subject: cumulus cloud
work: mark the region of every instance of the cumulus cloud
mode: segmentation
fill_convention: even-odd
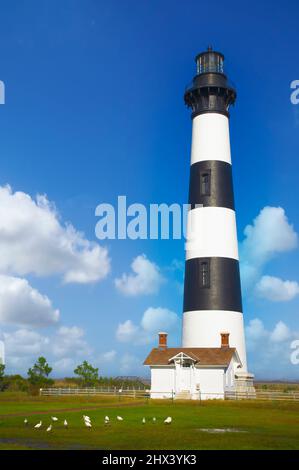
[[[124,273],[121,278],[115,279],[115,285],[118,290],[124,294],[130,296],[135,296],[143,294],[148,294],[157,293],[164,280],[163,276],[161,275],[159,267],[154,263],[147,259],[147,258],[144,254],[136,257],[131,264],[133,274],[128,274]]]
[[[137,337],[139,330],[138,326],[136,326],[131,320],[127,320],[124,322],[119,324],[117,328],[116,335],[117,340],[121,342],[128,342],[133,340]]]
[[[147,332],[152,333],[156,333],[162,330],[168,330],[172,331],[177,325],[179,320],[177,314],[165,308],[160,307],[156,308],[150,307],[144,313],[141,322],[141,327]]]
[[[31,366],[36,359],[40,355],[46,356],[55,374],[66,371],[72,372],[77,364],[90,356],[91,350],[84,338],[84,331],[80,328],[76,326],[69,327],[62,326],[50,335],[45,335],[27,328],[21,328],[11,332],[4,333],[4,339],[8,366],[14,370],[20,371],[23,373],[25,368]]]
[[[165,308],[160,307],[156,308],[150,307],[145,311],[141,320],[140,325],[135,325],[130,319],[124,322],[119,324],[116,333],[117,340],[121,342],[130,342],[136,344],[146,344],[151,342],[156,339],[157,333],[161,331],[173,332],[179,327],[180,321],[177,314]]]
[[[283,208],[279,207],[267,207],[262,209],[251,225],[247,225],[244,231],[245,237],[240,246],[240,253],[242,285],[246,289],[253,288],[261,276],[265,265],[278,254],[292,250],[297,247],[298,241],[298,236],[293,227],[289,222]]]
[[[5,345],[6,350],[7,358],[14,357],[18,357],[24,358],[27,356],[39,355],[43,351],[48,348],[50,342],[48,338],[34,331],[26,329],[19,329],[14,332],[10,333],[4,333]]]
[[[257,318],[250,321],[245,330],[246,332],[246,336],[250,343],[252,344],[258,341],[267,339],[271,342],[279,342],[284,341],[291,338],[292,334],[290,330],[285,323],[281,321],[277,322],[273,329],[274,330],[267,330],[264,326],[263,322]],[[296,336],[296,333],[293,334]]]
[[[0,275],[0,323],[41,327],[56,323],[59,318],[59,310],[53,308],[51,301],[47,296],[43,295],[31,286],[26,279],[4,275]]]
[[[288,328],[286,324],[281,321],[279,321],[275,326],[274,330],[270,333],[270,340],[274,342],[281,342],[286,340],[290,338],[291,337],[291,333],[289,328]]]
[[[267,329],[261,320],[257,318],[250,321],[245,330],[247,347],[249,358],[249,368],[255,373],[258,378],[267,379],[273,379],[296,378],[298,373],[291,361],[291,355],[292,351],[291,347],[292,341],[299,338],[299,331],[292,331],[283,321],[278,321],[272,329]]]
[[[57,331],[51,343],[51,352],[56,356],[62,356],[64,357],[70,355],[80,356],[89,355],[91,351],[84,339],[84,330],[76,326],[69,327],[65,326],[61,326]]]
[[[264,275],[259,281],[256,286],[256,291],[259,296],[268,300],[275,301],[288,301],[292,299],[299,294],[299,284],[295,281],[284,281],[280,278]]]
[[[256,319],[251,320],[246,328],[246,334],[249,340],[257,340],[263,337],[268,335],[268,334],[264,327],[263,323],[260,319],[256,318]]]
[[[99,281],[107,276],[110,269],[110,262],[107,249],[86,239],[83,233],[79,232],[70,224],[62,224],[58,213],[54,205],[49,202],[46,196],[39,195],[34,199],[24,192],[13,192],[9,186],[0,187],[0,271],[7,274],[24,275],[32,273],[38,276],[44,276],[56,274],[61,275],[65,283],[87,283]]]

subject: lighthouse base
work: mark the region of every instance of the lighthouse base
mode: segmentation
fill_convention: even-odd
[[[241,398],[246,399],[248,398],[253,399],[251,398],[256,398],[256,393],[253,382],[254,376],[254,375],[247,372],[237,372],[235,375],[235,390],[237,397],[237,398]]]

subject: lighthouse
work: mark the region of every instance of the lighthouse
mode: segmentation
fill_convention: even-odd
[[[224,68],[224,57],[222,53],[214,51],[209,47],[207,51],[201,53],[196,56],[196,73],[191,85],[185,92],[184,99],[187,106],[191,108],[192,126],[192,138],[186,246],[182,339],[182,346],[177,348],[167,348],[167,333],[159,332],[158,347],[153,349],[143,363],[151,368],[151,398],[169,397],[198,399],[207,398],[222,398],[232,392],[246,392],[246,396],[254,396],[253,375],[248,373],[244,331],[235,208],[233,186],[229,130],[229,110],[236,100],[236,91],[227,78]]]
[[[182,343],[182,347],[218,347],[221,333],[226,332],[229,336],[230,345],[236,348],[241,360],[240,374],[245,380],[247,373],[247,364],[243,320],[237,236],[233,186],[229,128],[229,109],[236,101],[236,90],[230,83],[224,71],[224,55],[209,48],[196,56],[196,73],[191,86],[186,91],[184,97],[186,105],[191,108],[192,126],[192,136],[189,193],[189,205],[187,232],[184,292],[184,305]]]

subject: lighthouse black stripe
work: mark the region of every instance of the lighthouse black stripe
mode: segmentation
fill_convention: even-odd
[[[189,202],[192,210],[197,203],[207,207],[224,207],[234,210],[234,200],[232,176],[232,168],[229,163],[217,160],[208,160],[197,162],[191,165],[190,174],[189,198]]]
[[[195,258],[187,260],[185,266],[184,304],[184,311],[205,310],[224,310],[242,312],[241,288],[240,283],[239,262],[233,258],[211,257],[209,258]]]

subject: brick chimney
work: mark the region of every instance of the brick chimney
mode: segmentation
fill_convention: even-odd
[[[167,336],[168,334],[164,332],[159,332],[158,337],[159,335],[159,341],[158,348],[161,350],[166,350],[167,348]]]
[[[225,332],[221,333],[221,348],[229,348],[229,333],[223,333]]]

